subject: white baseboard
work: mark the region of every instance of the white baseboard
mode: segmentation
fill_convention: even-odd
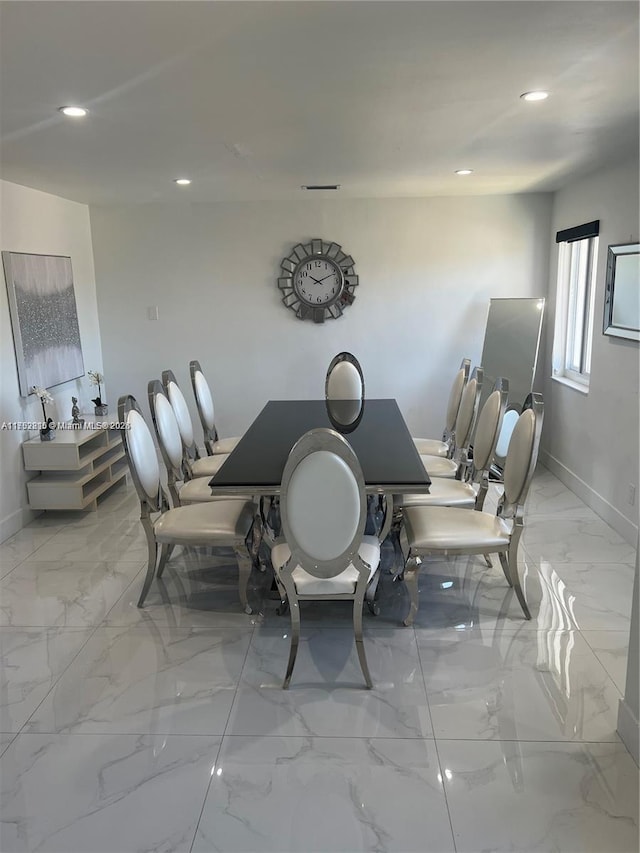
[[[640,740],[640,722],[624,699],[620,699],[619,703],[617,731],[638,766],[640,766],[639,752]]]
[[[627,542],[635,548],[638,540],[638,526],[625,516],[604,498],[557,459],[541,448],[539,452],[540,462],[547,468],[588,506],[624,538]]]
[[[0,542],[3,542],[39,516],[42,512],[31,510],[27,506],[19,509],[0,521]]]

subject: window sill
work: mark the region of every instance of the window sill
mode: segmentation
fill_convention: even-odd
[[[571,388],[587,396],[589,392],[589,385],[577,382],[564,376],[558,375],[552,375],[552,380]]]

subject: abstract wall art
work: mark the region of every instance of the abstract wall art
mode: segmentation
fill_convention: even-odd
[[[21,396],[28,396],[33,386],[48,388],[85,375],[70,257],[42,255],[3,251],[2,255],[8,296]]]

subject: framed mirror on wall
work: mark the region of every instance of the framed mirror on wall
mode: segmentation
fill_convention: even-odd
[[[640,243],[610,245],[608,249],[603,328],[603,334],[636,341],[640,341]]]

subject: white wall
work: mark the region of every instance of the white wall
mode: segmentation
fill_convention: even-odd
[[[550,379],[558,252],[554,243],[551,250],[549,304],[547,328],[545,384],[545,428],[541,458],[567,485],[632,544],[636,543],[638,532],[638,497],[634,506],[628,504],[629,484],[638,489],[640,356],[638,343],[602,335],[602,328],[608,244],[637,242],[639,235],[639,161],[635,159],[595,173],[557,192],[554,197],[552,233],[554,240],[556,231],[598,219],[600,223],[591,377],[588,395]]]
[[[331,357],[344,348],[355,353],[363,365],[368,397],[396,397],[414,434],[439,436],[443,427],[445,403],[452,377],[463,355],[480,359],[489,298],[544,295],[547,291],[551,195],[535,194],[497,197],[376,200],[306,199],[297,203],[273,202],[169,206],[91,207],[91,221],[109,404],[114,405],[119,394],[132,392],[146,411],[146,381],[172,368],[191,403],[188,361],[197,357],[214,391],[218,429],[223,436],[243,432],[267,400],[323,397],[325,372]],[[280,262],[295,243],[315,237],[337,241],[354,257],[360,280],[356,301],[341,318],[321,325],[300,321],[281,303],[277,283]],[[147,320],[147,307],[158,305],[160,320]]]
[[[102,370],[102,358],[96,298],[94,269],[88,207],[45,193],[6,182],[0,182],[0,246],[2,250],[32,253],[67,255],[71,257],[85,369]],[[0,542],[30,520],[33,514],[27,509],[26,475],[23,469],[21,443],[29,433],[2,430],[0,436]],[[0,421],[41,421],[42,413],[39,401],[33,396],[26,398],[20,396],[6,288],[3,282],[0,292]],[[60,419],[69,419],[72,395],[77,396],[83,410],[88,410],[91,394],[87,379],[80,379],[51,389]]]

